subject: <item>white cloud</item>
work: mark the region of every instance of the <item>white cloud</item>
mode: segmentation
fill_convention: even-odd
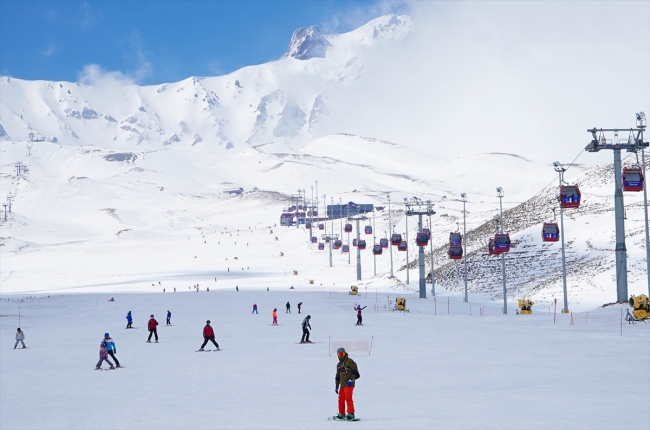
[[[79,76],[79,82],[88,85],[98,87],[133,85],[136,84],[136,80],[128,74],[118,71],[106,71],[100,66],[95,64],[85,65]]]

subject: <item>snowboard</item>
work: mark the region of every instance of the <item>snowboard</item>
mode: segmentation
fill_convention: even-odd
[[[343,418],[343,419],[333,416],[332,417],[328,417],[328,420],[331,421],[344,421],[349,422],[360,421],[360,419],[356,417],[353,419],[347,419]]]

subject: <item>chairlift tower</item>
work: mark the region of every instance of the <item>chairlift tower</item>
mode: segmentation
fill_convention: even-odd
[[[361,272],[361,255],[359,246],[360,236],[360,226],[359,221],[363,220],[364,222],[368,218],[363,215],[360,215],[352,217],[348,217],[347,220],[352,221],[356,221],[357,247],[356,245],[357,251],[357,281],[362,281]]]
[[[4,220],[6,223],[7,219],[7,208],[8,204],[4,203],[2,205],[4,208]]]
[[[430,260],[432,284],[432,288],[431,292],[433,297],[437,296],[436,295],[435,288],[435,279],[434,260],[433,245],[433,241],[431,236],[431,232],[433,231],[431,216],[429,214],[429,224],[430,238],[429,242],[430,248]],[[432,206],[431,200],[427,200],[426,203]]]
[[[560,195],[558,197],[560,212],[560,235],[561,245],[562,267],[563,298],[563,307],[560,313],[569,313],[568,304],[566,270],[565,245],[563,216],[563,207]],[[553,162],[554,171],[558,173],[560,191],[564,181],[564,172],[567,170],[558,162]]]
[[[389,241],[391,237],[392,239],[392,230],[393,230],[391,218],[391,204],[390,193],[387,195],[388,199],[388,203],[389,225],[389,233],[388,235]],[[390,259],[390,276],[392,279],[393,275],[393,258],[392,247],[393,246],[389,245]]]
[[[12,200],[15,196],[14,197],[11,193],[7,196],[8,206],[9,210],[8,211],[10,214],[12,211]]]
[[[503,298],[503,314],[507,316],[507,290],[506,283],[505,260],[505,253],[501,251],[502,271],[502,276]],[[499,198],[500,204],[500,213],[499,230],[502,235],[503,233],[503,223],[502,200],[504,193],[502,187],[497,187],[496,191]]]
[[[628,152],[635,152],[642,151],[650,145],[643,141],[643,133],[646,127],[645,113],[637,113],[637,128],[621,129],[601,129],[594,128],[586,131],[592,133],[593,140],[584,148],[588,152],[598,152],[606,149],[614,151],[614,177],[615,188],[614,192],[615,208],[616,247],[615,245],[616,267],[617,302],[628,301],[627,260],[625,238],[625,220],[623,191],[622,187],[621,150],[624,149]],[[644,209],[646,213],[646,252],[648,252],[647,199],[644,191]],[[629,132],[628,141],[619,141],[619,132]],[[611,132],[615,135],[613,139],[607,139],[604,134]]]
[[[467,197],[466,193],[461,193],[461,196],[463,204],[463,253],[464,275],[464,302],[468,304],[468,293],[467,270],[467,247],[466,242],[467,244],[466,229],[466,209]]]
[[[415,198],[410,201],[405,201],[406,211],[406,219],[407,221],[409,216],[418,216],[418,233],[422,233],[422,215],[430,216],[436,213],[432,210],[432,205],[430,202],[422,203],[420,199]],[[426,298],[426,286],[425,269],[424,246],[418,246],[419,282],[419,292],[420,298]],[[407,263],[407,272],[408,270],[408,261]]]
[[[321,236],[322,239],[329,243],[329,267],[333,267],[332,252],[332,245],[333,241],[338,239],[338,234],[325,234]]]

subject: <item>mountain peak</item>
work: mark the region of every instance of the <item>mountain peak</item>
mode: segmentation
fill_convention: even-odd
[[[301,60],[305,60],[316,57],[324,59],[327,48],[332,46],[322,34],[317,26],[297,28],[293,33],[288,51],[280,57],[282,58],[292,57]]]

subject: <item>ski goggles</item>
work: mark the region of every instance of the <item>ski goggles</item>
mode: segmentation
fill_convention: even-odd
[[[344,352],[338,352],[337,355],[339,357],[344,357],[346,353]]]

